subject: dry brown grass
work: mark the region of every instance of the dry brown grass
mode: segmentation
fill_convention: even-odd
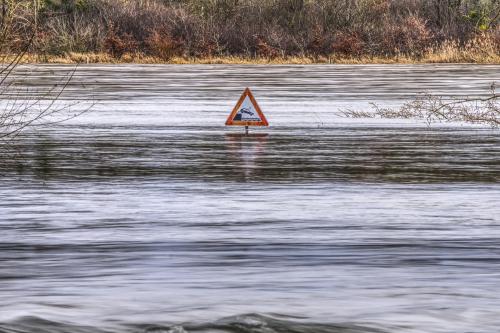
[[[498,43],[496,43],[492,36],[487,35],[485,36],[477,36],[467,42],[464,46],[460,46],[457,41],[447,41],[436,48],[426,52],[423,58],[423,62],[436,63],[467,63],[490,64],[500,64],[500,49]]]
[[[296,56],[271,58],[259,57],[222,56],[206,57],[185,57],[175,56],[167,59],[148,55],[141,53],[126,53],[119,57],[115,57],[107,53],[84,53],[70,52],[64,55],[41,55],[27,54],[22,58],[21,63],[85,64],[121,64],[125,63],[148,64],[292,64],[302,65],[307,64],[414,64],[437,63],[464,63],[487,64],[500,64],[500,54],[489,51],[477,50],[463,50],[451,42],[443,46],[441,50],[428,51],[423,57],[415,58],[403,55],[390,57],[372,56],[344,57],[334,56],[328,57],[324,56],[320,57]],[[4,58],[8,61],[9,55]]]

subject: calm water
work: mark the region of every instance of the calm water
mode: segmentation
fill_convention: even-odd
[[[339,108],[369,108],[369,102],[396,106],[422,90],[441,94],[476,96],[486,92],[492,81],[500,79],[500,66],[441,65],[437,66],[81,66],[63,100],[96,103],[92,111],[68,123],[27,133],[2,152],[0,167],[0,333],[235,332],[241,333],[420,332],[495,332],[500,323],[500,131],[456,124],[427,127],[420,122],[352,119],[339,118]],[[245,86],[251,86],[272,127],[250,130],[260,136],[241,137],[242,128],[224,128],[225,119]],[[47,66],[37,69],[26,67],[19,69],[29,93],[50,86],[53,76],[67,72],[69,67]]]

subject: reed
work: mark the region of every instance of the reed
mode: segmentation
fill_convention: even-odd
[[[335,55],[328,57],[323,56],[319,57],[294,56],[274,58],[256,57],[226,56],[200,57],[172,57],[167,60],[160,57],[152,56],[141,53],[125,53],[120,57],[116,57],[108,53],[103,52],[99,53],[88,52],[84,53],[74,52],[70,52],[60,55],[34,54],[26,54],[20,59],[20,63],[28,64],[33,63],[80,64],[120,64],[124,63],[145,64],[236,64],[244,65],[259,64],[283,65],[288,64],[306,65],[315,64],[415,64],[438,63],[466,63],[489,64],[500,64],[500,55],[496,54],[483,54],[473,53],[469,54],[461,50],[454,49],[441,53],[433,50],[428,52],[425,57],[413,58],[406,56],[383,57],[379,56],[339,57]],[[11,60],[14,56],[5,55],[1,57],[7,61]]]

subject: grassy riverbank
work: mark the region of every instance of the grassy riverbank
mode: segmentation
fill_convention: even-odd
[[[24,62],[92,63],[345,63],[500,63],[500,5],[497,0],[346,0],[99,0],[1,0],[0,20],[3,28],[0,54],[31,54],[23,58]]]
[[[126,63],[149,64],[415,64],[438,63],[464,63],[487,64],[500,64],[500,54],[496,50],[494,44],[477,39],[475,43],[471,43],[466,47],[462,47],[454,43],[446,43],[437,49],[427,51],[419,57],[414,57],[410,55],[376,56],[363,55],[357,56],[333,55],[307,56],[268,57],[260,56],[253,57],[237,56],[205,56],[201,57],[175,56],[165,58],[138,52],[122,54],[118,57],[106,52],[67,52],[61,55],[41,54],[27,54],[21,59],[21,63],[57,63],[62,64],[91,63],[114,64]]]
[[[318,58],[304,57],[270,58],[216,57],[197,58],[175,57],[168,60],[137,54],[126,54],[119,58],[112,57],[108,54],[98,54],[70,53],[63,56],[39,56],[31,55],[24,57],[20,63],[27,64],[180,64],[218,64],[263,65],[268,64],[273,65],[288,64],[295,65],[322,64],[420,64],[453,63],[486,64],[500,64],[500,56],[494,56],[481,58],[461,57],[448,57],[437,55],[435,57],[420,59],[413,59],[405,57],[391,58],[372,57],[350,58],[337,58],[333,57],[329,58],[323,57]]]

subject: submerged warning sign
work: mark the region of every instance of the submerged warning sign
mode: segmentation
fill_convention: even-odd
[[[233,110],[226,121],[226,125],[253,126],[267,126],[269,125],[265,117],[255,99],[249,88],[246,88]]]

